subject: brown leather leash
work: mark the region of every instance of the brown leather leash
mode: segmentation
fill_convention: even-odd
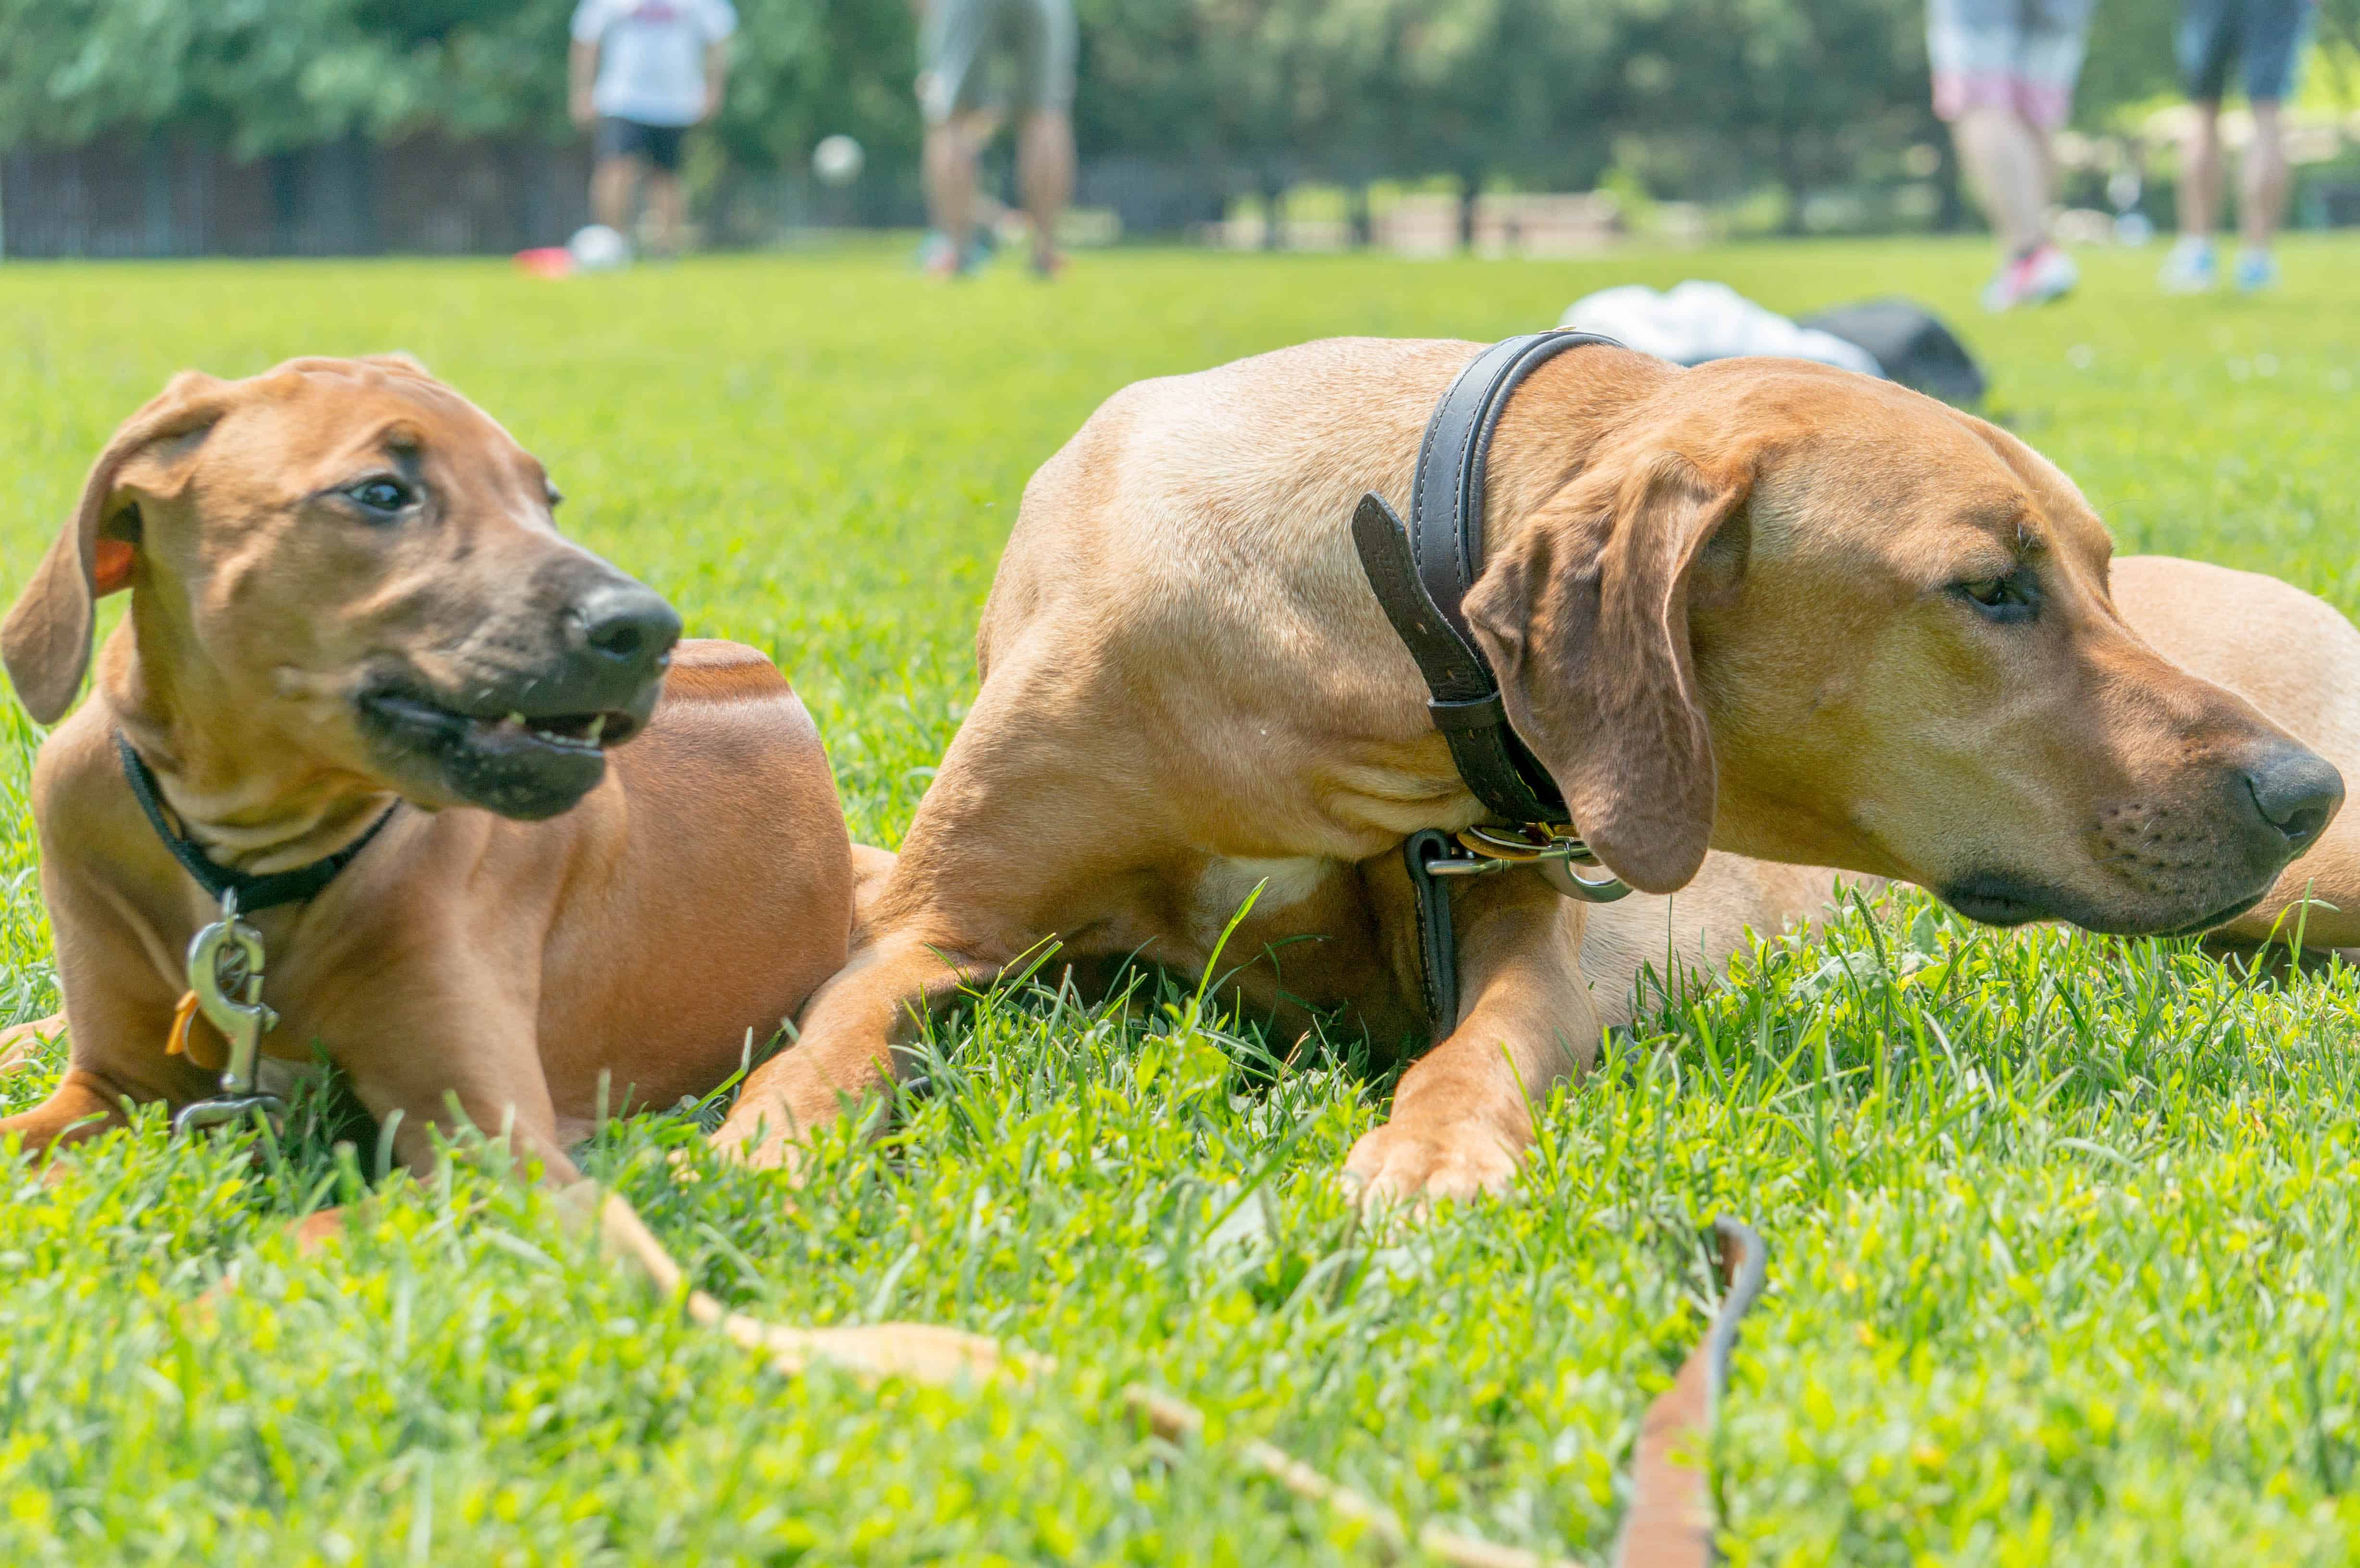
[[[1718,1559],[1704,1457],[1740,1320],[1758,1298],[1766,1274],[1766,1247],[1749,1225],[1724,1216],[1714,1221],[1724,1292],[1708,1331],[1687,1359],[1670,1389],[1652,1403],[1644,1418],[1633,1464],[1633,1493],[1612,1561],[1615,1568],[1705,1568]],[[622,1196],[585,1179],[559,1194],[567,1212],[596,1225],[600,1237],[663,1294],[681,1301],[691,1320],[720,1331],[792,1378],[817,1362],[870,1377],[900,1377],[938,1387],[968,1387],[995,1375],[1040,1375],[1054,1369],[1051,1359],[1010,1349],[994,1339],[932,1324],[905,1322],[825,1328],[774,1326],[737,1312],[689,1284],[682,1269]],[[1381,1559],[1397,1563],[1419,1554],[1461,1568],[1576,1568],[1568,1559],[1499,1545],[1429,1523],[1412,1530],[1394,1510],[1262,1439],[1238,1444],[1237,1456],[1296,1496],[1320,1504],[1362,1526]],[[1198,1408],[1167,1392],[1133,1383],[1120,1390],[1120,1402],[1157,1436],[1177,1446],[1200,1440],[1207,1422]]]
[[[1750,1225],[1724,1216],[1713,1222],[1724,1292],[1709,1330],[1683,1365],[1671,1388],[1653,1401],[1644,1416],[1633,1465],[1633,1494],[1612,1560],[1616,1568],[1700,1568],[1718,1561],[1706,1462],[1708,1445],[1725,1383],[1739,1322],[1760,1296],[1766,1278],[1767,1246]]]

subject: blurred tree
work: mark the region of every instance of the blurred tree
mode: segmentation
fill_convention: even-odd
[[[1921,0],[1077,0],[1084,48],[1078,127],[1084,150],[1229,172],[1255,184],[1450,174],[1472,188],[1495,180],[1564,189],[1590,185],[1611,169],[1665,192],[1723,198],[1777,182],[1797,223],[1810,192],[1894,180],[1916,143],[1947,144],[1928,113]],[[427,128],[453,135],[574,136],[563,116],[565,34],[573,0],[0,0],[0,144],[83,141],[104,133],[191,127],[246,158],[351,138],[392,138]],[[714,134],[731,169],[797,168],[821,136],[851,133],[886,179],[908,179],[920,139],[911,0],[738,0],[741,21],[728,99]],[[2101,0],[2080,115],[2086,125],[2171,86],[2170,32],[2179,0]],[[2360,38],[2360,0],[2322,0],[2327,26]]]

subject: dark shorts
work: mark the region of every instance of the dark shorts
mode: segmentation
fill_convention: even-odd
[[[595,136],[595,154],[599,162],[619,158],[640,158],[659,170],[675,174],[681,167],[683,140],[688,127],[649,125],[626,119],[608,116],[598,119]]]
[[[2224,96],[2234,61],[2242,65],[2242,86],[2249,101],[2281,103],[2292,95],[2297,61],[2309,35],[2315,6],[2311,0],[2184,0],[2175,43],[2184,85],[2191,100],[2216,103]]]

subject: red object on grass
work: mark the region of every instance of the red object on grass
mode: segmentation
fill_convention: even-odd
[[[524,249],[515,254],[514,262],[520,270],[536,277],[555,278],[568,277],[574,269],[574,261],[570,251],[562,245]]]

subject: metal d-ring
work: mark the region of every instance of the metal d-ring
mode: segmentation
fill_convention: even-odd
[[[1434,875],[1478,875],[1497,869],[1528,866],[1538,871],[1546,883],[1562,896],[1586,903],[1608,903],[1627,896],[1633,889],[1610,872],[1599,878],[1585,878],[1574,871],[1575,865],[1604,867],[1569,825],[1529,824],[1513,828],[1477,823],[1454,834],[1457,844],[1470,859],[1435,863],[1429,869]]]

